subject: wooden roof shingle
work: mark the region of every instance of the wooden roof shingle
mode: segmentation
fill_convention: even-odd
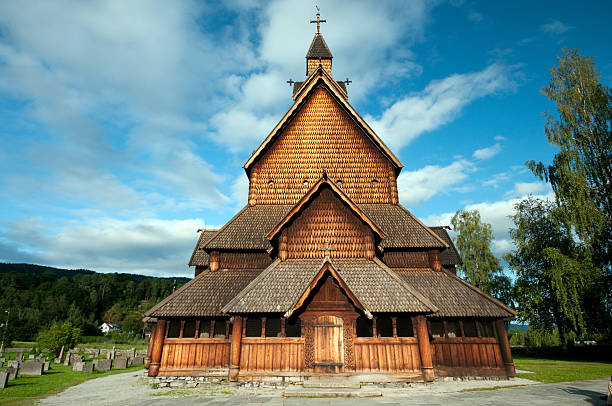
[[[446,227],[440,226],[433,226],[429,228],[433,231],[443,240],[447,243],[449,247],[445,249],[440,253],[440,258],[443,266],[452,265],[462,265],[462,260],[457,251],[455,246],[447,232]]]
[[[205,243],[209,240],[216,234],[218,230],[202,230],[188,264],[190,266],[208,266],[209,261],[209,257],[208,253],[204,249]]]

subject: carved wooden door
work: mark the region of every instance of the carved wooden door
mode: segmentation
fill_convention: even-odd
[[[343,323],[342,318],[334,316],[320,316],[313,322],[314,334],[314,372],[327,373],[342,372],[344,365],[343,336]]]

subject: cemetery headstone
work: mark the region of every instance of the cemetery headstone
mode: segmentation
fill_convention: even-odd
[[[83,367],[84,369],[85,363],[83,362],[75,362],[74,361],[72,370],[78,372],[83,372]]]
[[[20,375],[42,375],[43,369],[43,363],[37,360],[28,360],[21,365],[19,372]]]
[[[1,369],[4,363],[4,359],[0,359],[0,367]]]
[[[50,361],[46,360],[44,361],[43,362],[43,372],[45,372],[49,370],[50,368]]]
[[[28,357],[28,359],[35,359],[35,354],[29,354]]]
[[[10,367],[19,368],[20,364],[20,362],[16,360],[11,360],[7,362],[7,366]]]
[[[58,364],[62,363],[61,358],[55,358],[53,362],[56,364]]]
[[[94,361],[94,364],[95,370],[102,371],[109,371],[111,368],[111,360],[107,359],[99,359]]]
[[[144,364],[144,357],[140,356],[136,356],[129,361],[131,361],[131,365],[139,365]]]
[[[59,354],[59,359],[61,360],[63,358],[64,352],[64,346],[62,346]]]
[[[127,365],[127,358],[122,358],[115,358],[113,362],[113,369],[126,369]]]
[[[17,353],[16,356],[16,360],[21,362],[24,360],[24,356],[23,353]]]
[[[91,373],[92,373],[94,369],[94,365],[91,363],[84,363],[83,365],[82,372]]]
[[[66,366],[70,365],[70,358],[71,357],[67,356],[66,357],[64,360],[63,365]]]
[[[0,388],[5,388],[8,384],[8,373],[5,371],[0,371]]]
[[[8,374],[8,379],[11,380],[15,379],[17,375],[18,369],[19,368],[13,367],[8,367],[4,369]]]

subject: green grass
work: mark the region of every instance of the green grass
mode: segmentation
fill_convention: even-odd
[[[551,383],[604,378],[612,376],[612,363],[608,362],[598,362],[566,359],[561,359],[534,357],[523,355],[514,355],[513,357],[516,369],[530,371],[535,373],[518,373],[517,377],[533,380],[546,383]]]
[[[20,376],[9,382],[7,387],[0,390],[0,405],[7,406],[16,406],[29,405],[33,404],[35,400],[49,395],[57,393],[67,388],[81,383],[87,380],[120,373],[140,370],[144,369],[142,365],[127,367],[129,368],[123,370],[95,371],[91,373],[76,372],[72,371],[72,366],[64,366],[60,364],[52,364],[50,370],[41,376]]]

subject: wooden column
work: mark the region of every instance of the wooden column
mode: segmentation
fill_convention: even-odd
[[[149,366],[148,375],[152,377],[157,376],[159,372],[164,340],[165,333],[166,327],[165,329],[166,324],[165,320],[158,320],[155,328],[154,337],[152,340],[153,342],[151,356],[151,361]]]
[[[145,369],[149,369],[150,364],[151,360],[152,351],[153,343],[155,338],[156,328],[156,324],[153,324],[153,326],[151,330],[151,335],[150,335],[148,344],[147,353],[145,360],[145,366],[144,364]]]
[[[426,382],[430,382],[434,380],[434,375],[432,359],[432,355],[427,326],[425,316],[420,315],[415,317],[417,324],[417,337],[420,355],[421,357],[421,366],[423,377]]]
[[[434,249],[428,251],[428,255],[429,261],[430,266],[433,270],[438,271],[442,270],[442,266],[440,258],[440,251],[436,249]]]
[[[220,255],[218,251],[213,251],[210,253],[209,260],[209,268],[211,272],[217,271],[219,269],[220,261]]]
[[[499,345],[507,377],[512,377],[516,376],[515,369],[513,361],[506,328],[504,321],[501,319],[495,320],[495,322]]]
[[[229,376],[230,381],[237,381],[239,376],[240,366],[241,346],[243,327],[242,329],[243,322],[242,317],[238,316],[234,316],[234,320],[232,328],[231,353]]]

